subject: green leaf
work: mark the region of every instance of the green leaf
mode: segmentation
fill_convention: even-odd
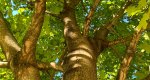
[[[134,5],[129,6],[126,10],[128,14],[128,16],[132,16],[131,17],[136,14],[142,11],[142,9],[146,7],[147,5],[147,1],[145,0],[140,0],[138,4],[138,6]]]
[[[139,12],[141,12],[141,10],[134,6],[129,6],[126,10],[128,14],[128,16],[132,16],[138,13]]]
[[[146,29],[147,28],[147,24],[148,24],[147,21],[148,19],[150,19],[150,10],[148,12],[144,13],[143,17],[142,17],[141,21],[139,22],[139,25],[137,26],[137,28],[136,28],[137,30]],[[149,8],[150,9],[150,8]]]
[[[148,53],[150,53],[150,44],[149,44],[145,42],[145,43],[140,45],[139,47],[142,49],[143,49]]]
[[[145,74],[138,72],[134,74],[139,77],[137,78],[139,79],[143,79],[145,76]]]
[[[145,0],[140,0],[138,4],[138,8],[140,9],[146,6],[147,5],[147,1]]]

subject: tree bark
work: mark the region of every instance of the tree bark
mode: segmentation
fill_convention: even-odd
[[[130,66],[130,64],[135,54],[136,48],[137,45],[141,35],[142,35],[143,30],[139,30],[141,31],[136,31],[134,34],[132,39],[126,51],[126,53],[124,57],[120,66],[120,68],[118,72],[117,79],[118,80],[125,80],[128,72],[128,70]]]
[[[40,80],[39,70],[35,67],[32,65],[30,64],[36,64],[35,54],[36,48],[36,44],[41,31],[42,26],[44,21],[44,17],[46,6],[46,0],[36,0],[35,3],[35,12],[32,18],[31,27],[30,25],[29,29],[25,35],[22,48],[20,53],[22,54],[18,55],[18,64],[16,64],[16,68],[17,68],[15,71],[15,79],[18,80]]]
[[[64,72],[63,79],[64,80],[95,80],[97,79],[96,72],[96,58],[95,53],[93,49],[92,45],[87,38],[83,37],[80,32],[80,31],[76,22],[75,13],[74,9],[76,5],[77,5],[80,0],[76,0],[78,1],[70,1],[70,3],[67,3],[65,4],[63,12],[60,14],[62,14],[62,18],[64,22],[64,35],[67,45],[67,52],[64,58],[63,67]]]
[[[40,80],[39,69],[32,65],[36,64],[35,53],[36,44],[44,21],[44,17],[46,5],[46,0],[36,0],[35,3],[35,12],[32,18],[31,27],[30,25],[29,29],[24,38],[23,45],[21,49],[16,40],[12,35],[12,34],[9,29],[9,25],[7,21],[3,18],[2,14],[0,12],[0,46],[1,46],[4,53],[8,62],[10,67],[14,73],[15,79],[16,80]]]

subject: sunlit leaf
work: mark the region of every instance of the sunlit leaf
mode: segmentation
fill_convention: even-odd
[[[149,33],[145,33],[143,37],[144,37],[145,40],[150,40],[150,38],[148,34]]]
[[[126,10],[128,14],[128,16],[132,16],[139,12],[141,12],[141,10],[134,6],[129,6]]]
[[[150,53],[150,44],[146,43],[142,44],[139,46],[142,50],[143,49],[148,53]]]
[[[147,4],[147,0],[140,0],[138,4],[138,8],[142,8],[146,6]]]
[[[25,8],[19,8],[18,10],[18,14],[19,12],[20,14],[25,11]]]
[[[147,23],[148,25],[147,20],[150,19],[150,9],[148,12],[144,13],[144,14],[140,22],[139,23],[139,24],[136,29],[138,30],[142,29],[146,29],[147,27]]]

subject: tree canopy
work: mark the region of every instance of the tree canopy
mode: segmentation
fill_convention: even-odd
[[[63,13],[64,9],[65,1],[69,3],[70,2],[75,2],[71,4],[72,6],[76,5],[75,9],[74,7],[76,18],[76,22],[79,27],[81,34],[90,38],[94,38],[97,30],[101,29],[106,26],[109,31],[107,37],[107,46],[100,54],[97,59],[97,68],[96,66],[98,80],[115,80],[118,75],[119,77],[119,70],[127,66],[129,68],[127,72],[126,79],[129,80],[137,80],[146,79],[147,76],[150,75],[150,7],[149,9],[150,4],[150,0],[77,0],[78,4],[75,0],[46,0],[46,8],[45,12],[43,25],[39,37],[37,36],[38,40],[35,47],[36,49],[35,53],[36,60],[42,62],[57,66],[49,69],[40,68],[40,75],[42,80],[61,80],[63,73],[58,65],[62,64],[67,44],[66,43],[66,38],[64,38],[64,25],[61,14]],[[0,0],[0,13],[1,11],[0,17],[3,16],[7,20],[9,25],[8,27],[13,35],[17,41],[19,46],[22,48],[25,40],[26,33],[29,32],[28,35],[36,33],[34,30],[31,34],[29,28],[32,22],[32,17],[36,12],[36,8],[34,8],[34,3],[35,5],[36,0]],[[5,80],[13,80],[14,77],[12,72],[7,65],[7,68],[0,68],[0,79]],[[4,54],[4,51],[0,47],[0,65],[5,64],[8,60]],[[42,19],[40,16],[38,21],[42,23]],[[0,20],[0,29],[2,24]],[[38,17],[41,14],[37,14]],[[127,65],[121,65],[125,63]],[[101,36],[100,34],[96,36]],[[35,23],[36,26],[36,20]],[[1,32],[0,35],[1,37]],[[38,64],[41,65],[43,64]]]

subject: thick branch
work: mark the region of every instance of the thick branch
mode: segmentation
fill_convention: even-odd
[[[91,9],[90,10],[89,14],[87,15],[84,23],[83,36],[87,37],[89,29],[90,23],[91,23],[92,17],[98,4],[99,4],[100,0],[95,0],[95,1]]]
[[[126,51],[125,57],[123,59],[121,64],[120,69],[117,76],[117,80],[125,80],[126,78],[127,73],[130,65],[131,61],[135,54],[137,44],[139,40],[141,35],[144,30],[140,29],[142,30],[137,30],[134,34],[130,43]],[[147,27],[148,28],[149,28],[150,22],[148,22]]]
[[[37,67],[39,69],[46,69],[44,70],[48,69],[52,69],[51,68],[55,70],[62,71],[63,71],[63,67],[62,69],[61,65],[58,65],[54,62],[47,63],[49,62],[45,63],[47,62],[39,62],[35,64],[30,64],[33,65],[35,67]],[[4,61],[0,61],[0,68],[9,68],[9,63],[5,61],[4,63]]]
[[[141,31],[136,31],[133,36],[131,41],[126,51],[125,57],[124,57],[122,62],[120,68],[117,78],[117,80],[125,80],[126,79],[126,75],[128,71],[130,64],[131,61],[134,56],[136,49],[137,44],[143,31],[144,30],[139,30]]]
[[[80,35],[81,37],[81,34],[78,26],[76,21],[75,10],[75,6],[81,1],[79,0],[75,0],[77,1],[71,0],[65,0],[64,7],[64,8],[60,15],[61,15],[61,18],[64,22],[64,37],[67,39],[74,39],[79,37]]]
[[[44,17],[46,6],[46,0],[36,0],[35,5],[35,12],[32,18],[32,21],[30,26],[26,34],[25,35],[23,44],[22,51],[24,59],[27,59],[28,56],[28,59],[32,58],[31,55],[32,57],[35,52],[36,44],[41,31],[42,26],[44,21]]]
[[[20,51],[21,48],[20,47],[17,42],[17,41],[9,29],[10,25],[9,24],[3,17],[2,13],[0,11],[0,45],[2,49],[2,50],[4,53],[8,62],[9,61],[11,60],[13,55],[14,55],[19,51]]]
[[[6,62],[0,61],[0,68],[9,68],[8,62]]]

